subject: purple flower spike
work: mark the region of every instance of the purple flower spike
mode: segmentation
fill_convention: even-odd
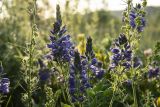
[[[8,78],[2,78],[0,82],[0,92],[4,94],[10,93],[9,92],[9,88],[10,82]]]

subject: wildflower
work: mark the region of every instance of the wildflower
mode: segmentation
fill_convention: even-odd
[[[42,69],[44,70],[40,69],[38,75],[39,73],[39,77],[41,81],[45,81],[49,79],[50,77],[50,73],[49,69]]]
[[[130,46],[126,37],[124,34],[120,34],[118,38],[119,39],[116,39],[114,43],[114,47],[110,49],[112,50],[110,51],[114,54],[111,56],[111,62],[109,70],[110,68],[110,70],[115,68],[116,66],[121,65],[125,67],[127,69],[129,69],[131,67],[131,63],[132,57],[133,56],[132,53]]]
[[[133,11],[131,11],[129,15],[130,15],[130,24],[132,28],[135,28],[136,26],[135,20],[136,16],[136,13]]]
[[[88,81],[88,77],[86,72],[87,68],[87,61],[85,57],[84,56],[80,57],[80,55],[78,51],[75,51],[74,58],[74,63],[70,65],[70,69],[69,82],[69,92],[71,96],[73,102],[77,101],[81,101],[79,102],[83,101],[84,94],[83,96],[84,92],[85,94],[85,89],[90,88],[90,85]],[[81,94],[78,94],[79,93]]]
[[[140,58],[136,57],[135,56],[134,61],[133,67],[136,68],[142,66],[143,64]]]
[[[148,74],[149,78],[157,77],[160,73],[160,71],[158,67],[156,68],[150,68]]]
[[[8,78],[2,78],[0,81],[0,92],[4,94],[10,93],[9,92],[9,88],[10,82]]]
[[[73,96],[75,94],[76,90],[75,78],[75,74],[70,72],[69,81],[69,93]]]
[[[86,44],[85,35],[83,34],[79,34],[78,37],[78,43],[79,41],[77,48],[81,55],[84,55],[85,54]]]
[[[158,97],[156,101],[156,103],[157,107],[160,107],[160,97]]]
[[[125,44],[125,42],[126,44],[128,40],[127,39],[125,35],[124,34],[120,34],[118,38],[116,40],[115,38],[114,45],[118,47]]]
[[[9,88],[10,82],[8,78],[2,78],[0,81],[0,92],[4,94],[10,93],[9,92]],[[1,62],[0,64],[0,73],[3,73],[4,71],[2,64]]]
[[[143,31],[146,24],[146,22],[144,16],[145,16],[143,12],[139,12],[143,10],[141,10],[141,5],[139,4],[134,8],[133,6],[129,14],[130,25],[132,29],[135,29],[136,27],[136,29],[139,33]]]
[[[111,51],[112,53],[117,54],[120,52],[120,49],[116,48],[113,48]]]
[[[50,76],[51,78],[51,73],[50,69],[47,68],[45,64],[44,64],[42,60],[39,59],[38,61],[40,66],[39,72],[38,73],[40,81],[45,81],[49,80]]]
[[[89,60],[89,58],[94,58],[95,55],[92,48],[92,38],[89,36],[87,39],[86,50],[85,54]]]
[[[75,52],[74,65],[76,70],[81,72],[82,70],[81,58],[79,53],[80,52],[76,51]]]
[[[111,70],[113,69],[117,66],[119,65],[115,62],[112,62],[109,67],[110,71]]]
[[[91,62],[92,65],[96,64],[98,62],[96,58],[93,58]]]
[[[124,34],[120,34],[118,38],[119,44],[122,45],[126,43],[127,41],[127,39],[125,35]]]
[[[81,101],[80,102],[84,100],[85,96],[86,89],[87,89],[93,86],[89,82],[91,78],[96,78],[100,79],[102,78],[104,74],[104,70],[102,68],[102,63],[97,60],[94,56],[95,56],[92,47],[92,40],[89,36],[87,39],[86,50],[85,55],[87,56],[80,56],[79,52],[77,51],[74,52],[74,60],[73,64],[71,61],[70,67],[69,84],[69,92],[71,96],[73,102],[77,101]],[[92,77],[88,77],[88,73],[91,73],[88,71],[92,71],[91,74],[94,74],[90,76]]]
[[[56,22],[55,22],[53,30],[51,30],[52,36],[51,34],[50,39],[51,43],[47,45],[49,49],[50,48],[52,50],[50,54],[48,55],[51,55],[54,61],[63,62],[68,62],[70,61],[73,54],[73,44],[70,39],[70,35],[64,33],[68,30],[66,30],[66,26],[63,26],[61,29],[62,22],[60,13],[60,9],[58,5],[57,7],[57,13]]]
[[[132,57],[132,51],[129,44],[127,42],[127,45],[123,47],[126,49],[122,49],[122,53],[123,55],[122,54],[123,59],[126,59],[127,61],[131,61]],[[128,48],[127,49],[127,47],[128,47]]]
[[[55,35],[58,33],[59,33],[59,32],[61,28],[62,23],[60,11],[60,6],[58,4],[56,7],[56,22],[54,24],[54,29],[52,30],[51,31],[52,34]],[[63,29],[62,28],[62,30],[63,30]],[[60,35],[59,34],[59,36],[60,36]]]
[[[119,62],[120,61],[122,57],[121,54],[115,54],[111,56],[111,59],[116,62]]]
[[[54,23],[54,29],[51,30],[51,32],[53,35],[58,33],[60,31],[61,23],[61,22],[62,21],[58,20]]]
[[[97,78],[101,79],[103,76],[105,72],[104,71],[102,68],[102,63],[101,62],[97,62],[99,61],[95,58],[93,58],[91,62],[90,67],[89,67],[91,71],[92,71],[96,78]]]
[[[122,65],[123,66],[128,69],[132,66],[131,65],[129,62],[126,62],[122,63]]]
[[[73,45],[71,41],[70,40],[70,35],[66,35],[62,36],[58,39],[57,40],[55,36],[50,36],[51,43],[49,45],[48,43],[48,48],[51,48],[52,50],[51,55],[53,56],[53,60],[58,61],[66,62],[70,61],[71,57],[72,57]]]
[[[89,64],[89,69],[91,70],[95,77],[100,79],[100,77],[101,79],[104,73],[104,70],[102,68],[102,63],[98,61],[95,57],[94,50],[93,52],[92,45],[92,38],[90,36],[87,38],[86,49],[86,53],[85,53],[87,58],[89,59],[87,60],[92,62]]]

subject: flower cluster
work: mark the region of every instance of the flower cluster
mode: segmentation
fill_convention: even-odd
[[[2,78],[0,81],[0,92],[4,94],[10,93],[9,92],[9,88],[10,82],[8,78]],[[2,75],[3,71],[3,67],[1,63],[0,65],[0,72]]]
[[[143,63],[141,59],[137,57],[134,57],[133,61],[134,61],[133,67],[136,68],[138,67],[142,67]]]
[[[39,78],[41,81],[45,81],[49,79],[50,77],[50,73],[49,69],[46,68],[46,66],[40,58],[38,61],[40,66],[39,73],[38,71]]]
[[[86,58],[82,56],[81,58],[80,55],[78,51],[75,51],[75,56],[73,65],[72,63],[70,67],[69,83],[69,92],[72,98],[72,102],[79,101],[83,101],[85,90],[86,89],[90,87],[90,85],[88,81],[87,73],[86,69],[87,71],[87,65],[86,67],[87,63]]]
[[[159,74],[160,76],[160,70],[157,66],[156,68],[150,68],[148,74],[149,79],[150,78],[157,77]]]
[[[50,77],[50,75],[49,70],[45,69],[45,70],[40,69],[38,75],[39,73],[39,77],[41,81],[45,81],[49,79]]]
[[[47,81],[49,85],[50,84],[53,77],[55,77],[56,78],[58,83],[64,83],[65,79],[64,81],[64,77],[62,73],[61,75],[58,71],[59,70],[54,67],[50,68],[40,59],[38,59],[38,63],[40,67],[39,70],[38,74],[39,80],[39,82],[43,84],[43,83],[47,83]]]
[[[119,66],[124,66],[126,70],[127,69],[128,69],[133,66],[134,67],[138,67],[143,63],[139,60],[141,59],[135,58],[134,63],[132,66],[131,64],[133,57],[133,55],[132,50],[130,44],[129,44],[127,39],[125,35],[123,34],[119,34],[121,35],[117,38],[119,39],[116,39],[114,44],[112,45],[114,45],[111,49],[111,51],[113,55],[112,54],[111,59],[110,70],[114,69],[115,67],[121,65]]]
[[[128,42],[127,43],[127,39],[125,35],[124,34],[120,34],[120,37],[119,35],[118,39],[115,40],[114,46],[115,47],[111,48],[111,52],[114,54],[111,56],[111,62],[112,60],[110,67],[110,69],[112,69],[119,65],[121,65],[125,67],[125,68],[129,68],[131,67],[132,51]]]
[[[71,41],[70,40],[70,35],[66,35],[62,36],[58,39],[57,40],[55,36],[50,36],[50,39],[52,43],[50,44],[48,44],[48,48],[51,48],[52,50],[51,55],[53,58],[53,60],[58,61],[66,62],[70,61],[71,58],[73,54],[73,45]]]
[[[85,96],[85,90],[88,88],[92,87],[91,81],[93,80],[91,79],[97,79],[95,78],[101,79],[103,77],[104,73],[104,69],[102,69],[102,63],[98,61],[95,57],[95,55],[92,48],[92,41],[91,37],[88,37],[87,39],[86,50],[85,55],[87,56],[80,56],[79,52],[77,51],[74,52],[74,61],[73,65],[71,62],[70,68],[69,85],[70,94],[73,102],[78,101],[83,101],[83,99]]]
[[[0,92],[4,94],[10,93],[9,92],[9,88],[10,82],[8,78],[2,78],[0,81]]]
[[[100,62],[95,58],[93,58],[91,62],[90,67],[89,67],[95,76],[97,78],[101,79],[103,76],[105,72],[104,73],[104,69],[102,69],[102,63]]]
[[[132,7],[132,8],[129,14],[130,26],[133,28],[131,29],[136,29],[139,33],[143,31],[146,24],[145,17],[144,19],[145,15],[145,14],[142,10],[141,4],[137,4],[136,7]]]
[[[95,76],[95,77],[100,79],[100,77],[101,79],[104,73],[104,70],[102,68],[102,63],[98,61],[95,57],[95,54],[92,47],[92,38],[90,36],[87,38],[86,49],[86,53],[85,51],[86,56],[88,59],[88,69],[91,70],[94,75],[92,76]],[[90,77],[92,78],[94,77]]]
[[[61,17],[60,14],[59,6],[57,6],[57,19],[54,25],[54,27],[52,31],[51,29],[52,36],[50,36],[51,43],[49,45],[48,43],[48,48],[51,48],[52,50],[51,54],[50,55],[52,56],[53,60],[61,62],[69,62],[73,54],[73,44],[70,39],[70,35],[64,33],[68,30],[66,30],[66,26],[61,27],[62,23]]]
[[[95,56],[95,55],[93,51],[92,44],[92,38],[89,36],[87,39],[86,50],[85,55],[86,55],[88,59],[96,57]]]

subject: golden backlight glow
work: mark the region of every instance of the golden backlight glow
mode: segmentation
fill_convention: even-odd
[[[126,4],[125,1],[127,0],[77,0],[79,1],[78,8],[75,9],[80,12],[81,12],[87,7],[88,7],[93,11],[97,9],[101,9],[102,8],[110,10],[122,10],[126,7],[125,4]],[[147,0],[148,4],[148,6],[160,6],[160,0]],[[53,5],[59,4],[64,5],[66,1],[67,0],[49,0],[49,2]],[[74,6],[75,1],[78,1],[76,0],[69,0],[72,7],[73,4]],[[142,0],[133,0],[133,4],[134,3],[142,2]]]

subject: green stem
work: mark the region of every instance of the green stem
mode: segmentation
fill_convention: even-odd
[[[119,76],[118,76],[115,81],[114,85],[113,86],[113,90],[114,88],[112,96],[109,107],[112,107],[113,101],[115,94],[117,86],[118,82],[117,84],[118,80],[117,82]]]
[[[132,85],[133,92],[134,102],[134,107],[138,107],[137,99],[136,92],[136,88],[133,80]]]
[[[130,24],[129,20],[130,22],[130,15],[129,17],[130,10],[131,6],[130,8],[130,3],[133,1],[129,0],[128,0],[127,4],[128,3],[127,13],[128,17],[128,24],[127,28]],[[129,42],[129,45],[131,45],[131,43],[130,30],[128,28],[127,30]]]
[[[110,103],[109,107],[112,107],[113,101],[115,95],[115,91],[114,89],[113,93]]]
[[[61,88],[63,96],[65,101],[67,101],[67,99],[65,93],[65,89],[64,89],[66,85],[65,86],[66,82],[65,84],[66,80],[64,76],[65,75],[62,65],[62,63],[58,63],[60,67],[61,71],[60,73],[63,75],[64,81],[64,85],[63,82]],[[60,80],[59,82],[61,82]],[[61,77],[60,78],[61,80]]]
[[[132,81],[132,85],[133,93],[134,103],[134,107],[138,107],[137,98],[136,91],[136,87],[134,79],[136,73],[134,72],[133,68],[131,68],[132,76],[133,74]]]
[[[74,105],[71,100],[71,98],[69,92],[69,87],[68,89],[69,85],[68,86],[69,82],[68,84],[69,73],[69,65],[68,63],[66,68],[68,68],[67,70],[67,74],[65,79],[67,82],[66,87],[66,91],[69,101],[69,102],[72,106],[73,107],[74,107]]]
[[[69,100],[68,100],[71,105],[73,106],[71,100],[71,98],[69,96],[68,84],[66,83],[68,79],[68,75],[69,70],[67,69],[65,72],[63,65],[62,67],[63,64],[62,63],[58,63],[58,65],[59,65],[61,70],[61,74],[62,74],[64,79],[64,83],[62,87],[61,88],[63,95],[64,98],[67,103],[67,97],[68,95]],[[69,66],[66,66],[66,68],[69,68]],[[67,96],[65,94],[66,91]],[[68,72],[66,72],[67,70]]]
[[[28,84],[28,97],[29,103],[29,107],[31,107],[31,79],[32,65],[32,51],[31,53],[32,47],[32,43],[30,47],[29,60],[29,70],[28,77],[29,75]]]
[[[11,95],[10,95],[6,105],[5,107],[8,107],[10,101],[12,97]]]
[[[36,17],[36,0],[34,0],[33,3],[34,3],[33,12],[33,21],[31,21],[32,33],[30,40],[29,51],[29,68],[28,75],[29,77],[27,83],[28,81],[28,95],[29,107],[32,107],[32,97],[31,94],[32,96],[31,82],[32,77],[33,65],[33,58],[34,46],[33,48],[34,44],[33,42],[34,40],[34,35],[35,29],[34,28]]]

